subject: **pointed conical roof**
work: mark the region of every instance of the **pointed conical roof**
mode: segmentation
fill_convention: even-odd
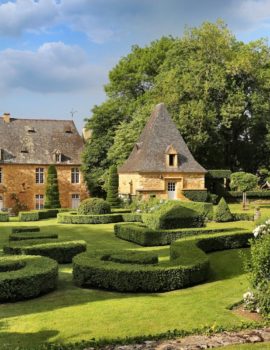
[[[157,104],[150,118],[142,132],[129,157],[119,170],[119,173],[148,172],[180,172],[205,173],[207,172],[193,157],[175,124],[169,115],[164,103]],[[173,168],[166,165],[166,154],[171,147],[178,153],[178,167]]]

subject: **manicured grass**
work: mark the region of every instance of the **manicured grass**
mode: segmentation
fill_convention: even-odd
[[[243,272],[239,249],[210,254],[211,272],[208,283],[181,290],[166,293],[138,294],[119,293],[106,291],[81,289],[74,286],[72,282],[71,265],[60,266],[60,278],[58,290],[40,298],[13,304],[0,304],[0,339],[1,349],[13,349],[20,345],[30,347],[45,341],[56,342],[72,342],[89,339],[112,338],[155,334],[175,329],[181,329],[190,330],[207,326],[219,325],[228,326],[240,325],[249,320],[243,319],[230,311],[225,307],[240,300],[243,293],[248,289],[248,282]],[[59,238],[85,240],[88,245],[88,249],[119,249],[146,250],[156,252],[163,260],[168,258],[168,247],[143,248],[131,243],[115,238],[112,224],[104,225],[58,225],[55,218],[38,222],[43,232],[55,232],[59,234]],[[18,226],[18,222],[0,223],[0,247],[7,242],[11,226]],[[255,224],[250,222],[228,223],[233,227],[246,227],[252,229]],[[228,225],[224,224],[211,223],[211,227]],[[20,224],[30,226],[30,222]],[[244,250],[248,255],[248,249]],[[36,226],[37,222],[32,225]]]

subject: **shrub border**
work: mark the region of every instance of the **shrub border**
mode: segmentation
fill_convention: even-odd
[[[58,266],[57,262],[46,257],[36,256],[29,256],[25,255],[23,256],[16,256],[0,257],[0,262],[4,261],[17,263],[22,262],[23,264],[21,268],[11,272],[0,272],[0,302],[6,302],[17,301],[36,297],[42,294],[45,294],[57,288]]]
[[[204,235],[182,239],[173,242],[170,248],[170,262],[163,262],[158,265],[147,265],[123,264],[110,261],[103,261],[102,258],[109,251],[97,251],[79,254],[73,258],[73,278],[76,285],[80,287],[116,290],[120,292],[157,292],[174,290],[198,284],[206,280],[209,272],[209,260],[206,254],[208,252],[234,248],[247,247],[252,234],[247,231],[241,231],[226,234]]]

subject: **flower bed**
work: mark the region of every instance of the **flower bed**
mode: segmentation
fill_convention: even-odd
[[[37,256],[16,256],[0,257],[0,302],[8,302],[15,301],[37,297],[38,296],[49,292],[53,290],[57,287],[58,269],[57,263],[53,260],[45,257]]]
[[[51,258],[55,260],[59,263],[70,263],[73,257],[78,254],[82,252],[86,251],[86,242],[81,240],[75,241],[60,240],[50,239],[31,239],[33,240],[9,242],[9,244],[4,245],[3,250],[5,254],[20,255],[26,254],[29,255],[38,255],[45,256]]]
[[[110,251],[94,251],[77,255],[73,260],[73,277],[76,285],[82,287],[115,290],[122,292],[153,292],[174,290],[186,287],[200,283],[206,280],[209,272],[209,261],[205,252],[227,249],[244,247],[248,246],[248,241],[253,234],[245,231],[212,235],[205,235],[178,240],[172,243],[170,253],[170,261],[166,262],[164,261],[157,264],[142,264],[111,261],[103,258],[108,255],[121,256],[122,252]]]

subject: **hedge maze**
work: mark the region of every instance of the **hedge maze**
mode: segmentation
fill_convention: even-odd
[[[25,255],[21,256],[14,256],[0,257],[0,302],[12,302],[36,297],[54,290],[57,286],[58,270],[58,265],[56,261],[46,257],[36,256],[30,256]]]
[[[75,284],[80,287],[95,288],[114,290],[121,292],[158,292],[179,289],[201,283],[207,279],[209,268],[209,261],[206,253],[219,250],[247,247],[252,234],[244,230],[235,232],[226,232],[213,235],[203,235],[177,240],[171,244],[170,253],[170,261],[164,262],[159,262],[153,261],[154,257],[142,252],[142,253],[136,257],[140,259],[140,263],[128,259],[128,253],[121,251],[95,251],[80,254],[74,257],[73,262],[73,276]]]

